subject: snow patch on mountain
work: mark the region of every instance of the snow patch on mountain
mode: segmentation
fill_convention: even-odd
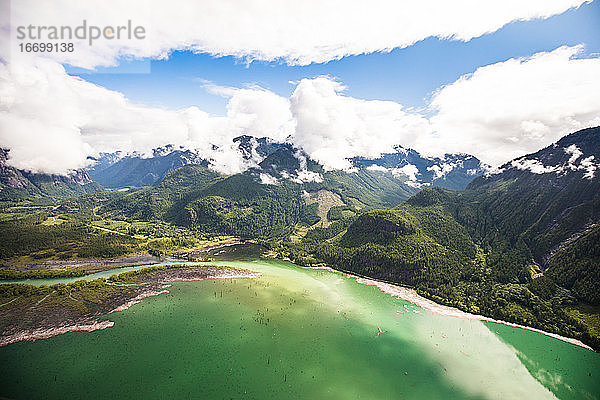
[[[323,178],[321,174],[311,171],[305,169],[303,170],[295,170],[295,174],[291,174],[285,171],[281,171],[282,177],[291,181],[299,184],[311,182],[319,183],[323,182]]]
[[[266,173],[260,173],[259,177],[260,179],[260,183],[264,185],[277,185],[279,184],[279,180],[271,175]]]

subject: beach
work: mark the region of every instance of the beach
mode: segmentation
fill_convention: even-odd
[[[348,277],[355,278],[358,283],[362,284],[375,286],[384,292],[391,295],[410,302],[435,314],[459,318],[470,319],[492,322],[520,328],[536,332],[594,351],[591,347],[576,339],[566,337],[532,327],[495,319],[476,314],[468,313],[456,308],[439,304],[420,295],[413,289],[371,279],[348,274]]]

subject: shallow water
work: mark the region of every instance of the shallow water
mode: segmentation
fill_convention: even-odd
[[[231,261],[216,262],[261,272],[262,276],[255,279],[232,279],[174,283],[169,294],[149,298],[127,310],[103,317],[116,322],[112,328],[94,332],[75,332],[36,342],[16,343],[0,349],[0,396],[11,398],[138,398],[271,399],[294,398],[321,399],[404,399],[555,398],[599,398],[599,354],[538,333],[502,325],[435,315],[412,304],[392,297],[371,286],[361,285],[344,274],[321,270],[307,270],[279,260]]]
[[[149,265],[139,265],[116,268],[103,271],[78,277],[51,278],[29,279],[5,280],[0,281],[0,284],[20,283],[34,285],[34,286],[51,285],[61,283],[72,283],[79,280],[85,280],[89,281],[101,278],[108,278],[113,275],[137,270],[153,266],[157,266],[169,264],[199,264],[197,263],[175,262],[166,262],[164,263],[157,263]],[[212,259],[221,260],[254,260],[258,259],[265,249],[257,245],[250,244],[246,245],[228,245],[209,250],[206,255]]]

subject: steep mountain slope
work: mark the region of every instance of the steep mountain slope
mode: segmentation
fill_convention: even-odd
[[[80,195],[101,190],[101,187],[90,178],[86,171],[82,170],[75,171],[68,176],[58,175],[41,174],[17,169],[8,165],[9,151],[5,149],[0,149],[0,201],[4,202],[16,202],[24,200],[42,202]]]
[[[362,210],[380,207],[390,207],[407,198],[418,190],[387,172],[360,170],[356,172],[324,171],[320,165],[301,155],[289,145],[271,146],[271,151],[257,167],[251,168],[244,173],[229,176],[221,175],[202,165],[188,165],[170,172],[157,187],[136,190],[122,195],[101,208],[100,212],[112,217],[121,216],[126,218],[148,220],[159,219],[209,232],[220,232],[251,238],[281,237],[291,233],[299,226],[311,226],[320,221],[327,225],[326,216],[332,206],[342,206],[352,215]],[[339,199],[331,203],[323,199]],[[254,143],[252,152],[260,147]]]
[[[240,174],[229,176],[223,176],[205,167],[197,165],[188,165],[170,173],[160,184],[153,188],[141,189],[124,195],[106,204],[99,212],[105,215],[114,217],[118,216],[135,219],[148,220],[163,220],[207,232],[232,234],[244,237],[258,237],[279,236],[290,232],[296,223],[302,220],[307,212],[299,185],[287,181],[279,185],[263,185],[252,174]],[[308,222],[314,222],[314,217]]]
[[[117,188],[148,185],[157,187],[138,190],[125,194],[103,206],[100,211],[110,217],[149,220],[162,220],[208,232],[225,233],[251,238],[263,239],[290,235],[316,237],[323,236],[322,232],[309,230],[317,226],[339,233],[361,213],[372,208],[389,208],[405,200],[423,187],[434,185],[464,187],[468,181],[483,172],[483,168],[476,158],[464,155],[447,156],[443,159],[425,159],[413,150],[398,149],[397,153],[384,155],[379,160],[353,159],[355,167],[350,171],[326,170],[301,150],[288,143],[279,143],[267,138],[256,138],[244,135],[234,139],[232,149],[248,168],[244,173],[231,176],[223,176],[209,170],[213,161],[204,160],[192,151],[175,150],[169,146],[156,150],[152,158],[133,156],[122,157],[118,154],[106,154],[89,170],[93,177],[109,188]]]
[[[567,136],[556,143],[536,153],[522,157],[504,165],[499,173],[478,178],[472,182],[464,192],[423,191],[407,201],[411,205],[424,207],[437,205],[441,207],[468,231],[473,240],[485,251],[487,265],[493,269],[496,279],[501,282],[526,282],[529,278],[530,265],[535,269],[545,270],[550,264],[557,251],[576,244],[580,237],[598,224],[600,220],[600,176],[595,172],[599,165],[595,160],[600,159],[600,127],[580,131]]]
[[[124,216],[138,220],[150,220],[163,219],[168,212],[177,204],[184,203],[186,199],[193,198],[194,194],[221,178],[219,174],[205,167],[198,165],[188,165],[168,173],[160,184],[152,188],[144,188],[123,193],[110,201],[100,210],[111,216]]]
[[[417,192],[417,188],[409,184],[407,176],[395,176],[392,172],[369,169],[358,169],[350,172],[337,170],[326,171],[320,165],[287,144],[269,155],[259,164],[259,168],[251,169],[248,173],[259,177],[263,183],[280,183],[286,180],[302,185],[304,190],[308,192],[316,192],[320,190],[326,190],[339,195],[344,204],[358,209],[378,207],[390,207],[406,199],[411,195]]]
[[[160,183],[168,173],[185,165],[194,164],[208,167],[209,161],[201,157],[195,152],[191,150],[177,149],[170,144],[153,150],[152,156],[143,156],[139,154],[123,154],[119,151],[114,153],[102,153],[87,170],[92,178],[104,187],[112,189],[149,186],[154,186]],[[233,139],[241,156],[246,159],[263,158],[274,152],[280,148],[288,146],[282,143],[277,143],[265,138],[256,138],[249,136],[241,136]]]
[[[599,288],[600,278],[600,225],[596,225],[588,231],[575,240],[561,249],[551,257],[547,271],[547,275],[557,284],[572,291],[575,296],[591,304],[600,304],[600,292]]]
[[[269,138],[256,138],[252,136],[243,135],[233,139],[233,141],[237,146],[237,147],[244,157],[244,158],[249,159],[257,156],[261,157],[265,157],[282,148],[291,148],[289,144],[277,142]]]
[[[408,178],[408,182],[415,187],[442,187],[455,190],[463,190],[476,177],[482,175],[487,167],[476,158],[466,154],[446,154],[443,158],[435,157],[424,157],[414,150],[397,147],[395,153],[387,153],[376,159],[356,158],[352,161],[356,167],[390,172],[396,176],[402,175]]]
[[[600,166],[600,128],[596,127],[579,131],[563,138],[555,144],[537,152],[520,158],[502,166],[501,173],[478,178],[469,185],[468,189],[485,210],[488,211],[495,225],[506,235],[521,237],[530,250],[535,261],[542,266],[547,266],[551,256],[565,241],[574,239],[600,220],[600,171],[596,171]],[[485,193],[479,197],[477,193]]]
[[[166,146],[165,148],[155,149],[152,157],[142,157],[138,155],[131,155],[120,158],[118,153],[104,154],[99,158],[93,166],[88,169],[88,172],[93,179],[104,187],[109,188],[117,188],[147,186],[153,186],[159,183],[165,177],[168,172],[188,164],[200,164],[206,166],[207,162],[203,160],[189,150],[175,150],[170,146]]]

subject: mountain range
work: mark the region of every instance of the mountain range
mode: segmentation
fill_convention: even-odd
[[[353,158],[351,170],[327,170],[291,144],[246,136],[235,138],[234,147],[247,167],[242,173],[224,174],[215,170],[212,162],[189,150],[167,147],[155,150],[151,157],[134,154],[102,154],[91,168],[63,176],[29,173],[7,165],[8,151],[0,152],[0,199],[4,201],[67,205],[57,210],[88,210],[85,218],[127,222],[146,221],[154,225],[179,227],[189,232],[235,236],[258,241],[300,265],[331,265],[354,273],[415,287],[422,296],[463,310],[534,327],[580,339],[600,349],[600,334],[597,322],[600,295],[600,127],[580,130],[533,154],[522,156],[494,169],[481,164],[474,156],[458,154],[435,158],[423,157],[413,150],[402,148],[374,159]],[[99,183],[113,190],[90,194],[103,190]]]
[[[464,189],[473,178],[483,173],[487,169],[477,158],[463,154],[448,154],[441,158],[424,157],[414,150],[397,146],[394,153],[384,154],[375,159],[357,158],[350,160],[354,171],[365,170],[380,172],[386,172],[402,181],[408,186],[416,188],[431,186],[438,186],[453,189]],[[151,156],[145,156],[140,154],[104,153],[93,160],[93,165],[86,170],[91,177],[105,188],[114,189],[129,187],[154,186],[161,182],[168,172],[189,164],[197,164],[207,167],[211,165],[211,161],[200,157],[194,150],[178,149],[170,145],[160,148],[154,149]],[[268,182],[274,175],[278,178],[299,178],[295,175],[294,170],[317,172],[321,170],[316,162],[311,161],[307,154],[287,143],[279,143],[267,138],[256,138],[249,136],[241,136],[233,139],[240,156],[247,160],[254,160],[254,170],[264,169],[263,182]],[[286,171],[283,176],[275,169],[282,168]]]
[[[90,158],[94,163],[86,170],[91,178],[107,189],[115,189],[131,187],[150,186],[156,185],[165,177],[167,173],[188,164],[198,164],[207,166],[207,162],[189,150],[174,149],[172,145],[154,149],[151,157],[144,157],[138,154],[122,154],[122,152],[108,153],[103,153],[97,158]]]

